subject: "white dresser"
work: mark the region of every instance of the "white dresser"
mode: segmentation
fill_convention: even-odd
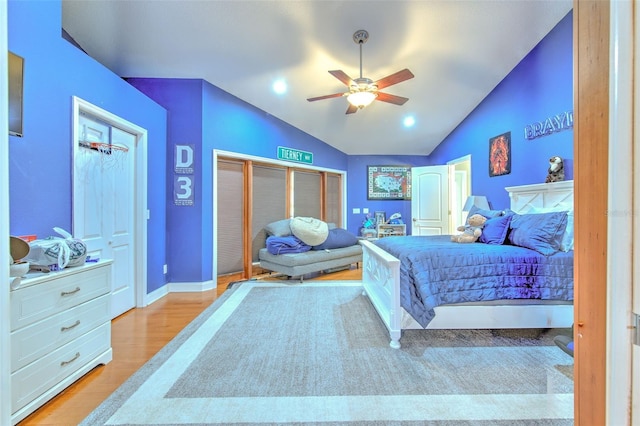
[[[12,419],[13,425],[23,419],[90,370],[100,364],[105,364],[112,361],[110,307],[111,275],[111,260],[66,269],[46,274],[31,274],[22,280],[19,286],[10,292],[10,299]]]

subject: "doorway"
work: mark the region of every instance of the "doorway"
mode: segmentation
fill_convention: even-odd
[[[73,155],[73,235],[86,243],[89,257],[113,259],[111,313],[113,318],[135,307],[146,306],[146,174],[146,130],[74,96],[72,149]]]
[[[450,227],[450,234],[455,233],[458,226],[465,224],[466,217],[463,211],[467,198],[472,195],[471,184],[471,156],[468,155],[452,160],[447,163],[452,169],[450,199],[451,218]]]

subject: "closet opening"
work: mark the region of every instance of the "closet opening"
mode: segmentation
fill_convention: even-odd
[[[258,251],[265,246],[267,236],[263,228],[271,222],[296,216],[314,217],[344,228],[345,206],[345,171],[295,165],[285,162],[253,157],[249,158],[229,153],[214,153],[214,209],[213,264],[218,286],[232,282],[247,279],[269,272],[259,267]]]

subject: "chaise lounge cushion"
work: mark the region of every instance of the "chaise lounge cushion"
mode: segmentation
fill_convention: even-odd
[[[341,267],[362,261],[362,247],[358,244],[352,246],[331,250],[313,250],[302,253],[297,253],[273,255],[265,248],[259,250],[260,266],[263,268],[290,276],[302,276],[306,274],[329,270],[335,268]]]
[[[289,253],[276,255],[269,253],[267,249],[260,249],[259,256],[261,260],[278,264],[284,266],[291,267],[341,259],[346,257],[362,255],[362,247],[357,244],[352,246],[333,250],[323,250],[319,251],[313,250],[301,253]],[[352,262],[347,262],[347,264]]]

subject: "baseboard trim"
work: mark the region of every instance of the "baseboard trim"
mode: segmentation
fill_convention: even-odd
[[[186,282],[168,283],[146,295],[147,306],[161,299],[169,293],[192,292],[202,292],[212,290],[217,288],[217,284],[212,280],[202,282]]]

